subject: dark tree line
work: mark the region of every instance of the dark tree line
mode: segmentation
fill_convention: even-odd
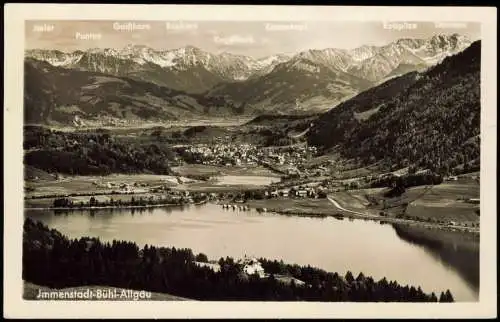
[[[24,136],[24,149],[28,151],[24,155],[24,164],[49,172],[54,172],[75,175],[104,175],[112,173],[138,173],[149,172],[159,174],[167,174],[171,172],[169,162],[174,155],[169,146],[159,142],[152,143],[149,137],[147,141],[140,138],[126,138],[113,136],[108,133],[68,133],[46,129],[41,127],[25,127]]]
[[[160,199],[151,196],[148,198],[142,196],[136,197],[132,196],[129,200],[115,199],[111,197],[109,200],[101,201],[92,196],[88,201],[81,201],[75,202],[70,198],[65,197],[53,199],[53,207],[58,208],[71,208],[94,207],[115,207],[138,206],[150,206],[168,204],[177,205],[181,205],[189,203],[189,200],[185,197],[181,196],[178,198],[169,195],[165,195]],[[207,198],[199,193],[193,193],[191,197],[194,203],[202,202],[207,200]]]
[[[196,266],[195,260],[206,261],[207,257],[202,254],[194,255],[190,249],[162,248],[147,245],[141,249],[135,243],[124,241],[103,242],[95,238],[69,239],[54,229],[50,229],[41,223],[26,219],[24,225],[22,278],[30,282],[55,288],[72,287],[86,285],[99,285],[167,293],[179,296],[200,300],[243,300],[302,301],[376,301],[445,302],[454,301],[450,291],[443,292],[438,299],[435,294],[426,294],[419,288],[404,286],[385,280],[376,281],[360,273],[356,278],[349,271],[345,277],[308,266],[290,265],[264,259],[260,260],[265,270],[271,275],[267,278],[260,278],[256,275],[246,275],[235,261],[228,257],[219,259],[220,272],[214,272],[210,268]],[[305,285],[283,283],[277,280],[277,274],[287,274],[304,281]]]
[[[433,173],[424,173],[422,174],[410,174],[402,176],[398,176],[392,175],[380,178],[375,180],[371,183],[371,187],[375,188],[384,187],[392,187],[403,192],[407,188],[416,186],[429,185],[437,185],[442,183],[443,179],[441,175]]]

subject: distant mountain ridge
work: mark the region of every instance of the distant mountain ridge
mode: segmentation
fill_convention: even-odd
[[[148,82],[96,72],[67,69],[60,67],[55,67],[45,62],[29,58],[25,60],[24,67],[24,119],[25,123],[34,124],[56,123],[79,125],[89,121],[103,125],[113,125],[135,121],[162,121],[183,119],[208,115],[235,115],[240,113],[238,107],[226,102],[218,107],[207,108],[216,104],[203,96],[182,92]]]
[[[456,34],[450,35],[437,35],[427,39],[401,39],[384,46],[363,46],[350,50],[329,48],[320,50],[313,49],[294,54],[278,54],[258,59],[247,56],[227,53],[213,54],[192,46],[169,50],[157,50],[141,45],[129,45],[121,49],[105,48],[96,48],[83,51],[79,50],[67,53],[57,50],[50,50],[32,49],[25,52],[26,57],[45,61],[54,66],[107,73],[117,76],[134,76],[147,81],[148,76],[154,81],[161,85],[166,85],[174,89],[187,90],[189,93],[189,88],[177,88],[166,83],[162,84],[171,72],[175,77],[192,68],[198,69],[203,68],[214,78],[208,85],[213,82],[242,81],[256,75],[261,75],[271,72],[274,66],[292,60],[306,59],[333,69],[339,70],[370,81],[376,81],[388,74],[400,64],[435,64],[447,56],[462,50],[470,44],[470,40],[463,36]],[[167,74],[164,78],[151,76],[163,72]]]
[[[118,76],[126,76],[152,82],[179,90],[196,93],[202,92],[221,82],[231,82],[244,80],[253,75],[260,75],[277,64],[288,59],[287,55],[283,54],[275,55],[260,59],[256,59],[246,56],[223,53],[218,55],[207,52],[193,46],[189,46],[172,50],[165,50],[159,51],[142,45],[129,45],[120,50],[108,48],[101,49],[97,48],[84,51],[77,51],[66,53],[56,50],[42,50],[36,49],[26,51],[26,57],[48,62],[54,66],[87,71],[100,72]],[[184,77],[185,81],[174,81]]]
[[[33,59],[46,62],[55,67],[71,70],[93,72],[150,83],[170,89],[200,96],[206,110],[222,109],[222,105],[228,104],[238,108],[238,113],[263,114],[271,113],[280,114],[320,112],[327,110],[358,94],[388,79],[413,71],[421,71],[466,48],[471,42],[467,37],[456,34],[450,35],[436,35],[427,39],[400,39],[384,46],[362,46],[351,50],[330,48],[305,50],[296,54],[279,54],[257,59],[247,56],[227,53],[213,54],[192,46],[169,50],[157,50],[141,45],[129,45],[122,49],[96,48],[83,51],[79,50],[69,53],[56,50],[31,49],[25,51],[25,59]]]
[[[224,83],[215,87],[208,92],[208,96],[216,96],[225,97],[237,103],[245,102],[255,109],[264,113],[269,113],[277,110],[283,113],[294,113],[304,111],[298,105],[311,112],[318,112],[327,110],[386,79],[404,74],[413,71],[420,71],[440,61],[444,58],[460,52],[470,44],[470,40],[457,34],[447,36],[443,35],[437,35],[427,39],[401,39],[382,47],[370,46],[364,46],[351,50],[331,49],[318,50],[314,49],[302,52],[294,56],[289,60],[275,66],[271,72],[258,78],[236,83]]]

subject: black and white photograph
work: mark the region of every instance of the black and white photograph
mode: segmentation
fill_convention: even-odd
[[[10,202],[18,201],[15,224],[5,226],[4,236],[9,237],[9,229],[19,230],[18,251],[19,301],[43,306],[59,302],[116,302],[192,303],[194,309],[197,303],[287,303],[292,306],[310,303],[414,303],[442,305],[477,305],[485,299],[496,302],[496,294],[486,290],[484,276],[481,258],[485,252],[484,228],[494,240],[496,212],[494,195],[486,206],[485,193],[494,193],[483,182],[497,178],[494,165],[485,174],[484,159],[496,164],[496,104],[490,100],[486,117],[484,73],[497,73],[484,65],[484,57],[496,58],[496,52],[485,56],[485,24],[478,20],[407,19],[314,19],[314,15],[252,15],[252,19],[199,13],[200,19],[175,19],[174,8],[164,6],[169,15],[146,18],[144,14],[98,18],[56,15],[57,18],[24,19],[18,68],[15,76],[21,105],[4,107],[16,110],[19,153],[19,193]],[[488,272],[496,271],[496,253],[488,248]],[[489,119],[489,146],[485,152],[484,119]],[[324,7],[309,7],[309,13],[320,12]]]

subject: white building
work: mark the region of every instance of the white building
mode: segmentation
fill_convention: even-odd
[[[240,264],[243,265],[243,270],[246,274],[251,275],[256,274],[261,278],[265,277],[265,272],[261,264],[257,259],[253,258],[249,258],[245,257],[244,259],[239,261]]]
[[[257,263],[248,264],[244,266],[243,270],[246,274],[250,275],[257,274],[260,278],[265,277],[264,270],[259,262],[255,262]]]

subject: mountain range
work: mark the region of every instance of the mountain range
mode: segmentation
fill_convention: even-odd
[[[53,123],[81,125],[88,123],[103,125],[115,125],[138,121],[161,121],[187,119],[204,115],[233,115],[240,114],[237,107],[226,101],[218,110],[217,103],[200,95],[189,94],[152,83],[125,77],[115,76],[102,73],[69,69],[53,66],[46,62],[33,59],[26,59],[24,65],[25,80],[24,85],[24,119],[27,124],[40,124]]]
[[[327,110],[356,95],[391,78],[413,71],[422,71],[468,47],[472,42],[463,35],[453,34],[449,35],[436,35],[427,39],[400,39],[384,46],[363,46],[351,50],[330,48],[308,50],[294,54],[279,54],[258,59],[252,57],[227,53],[213,54],[192,46],[171,50],[156,50],[145,46],[129,45],[122,49],[98,48],[67,53],[56,50],[31,49],[25,51],[26,64],[30,65],[25,73],[26,81],[26,106],[30,105],[34,97],[49,105],[66,104],[81,109],[81,104],[99,104],[99,110],[112,111],[124,105],[141,107],[146,110],[159,109],[167,114],[163,117],[158,112],[152,113],[161,118],[191,116],[194,113],[251,114],[274,113],[278,114],[307,113]],[[136,94],[132,88],[127,90],[128,95],[122,96],[112,92],[118,84],[124,83],[156,88],[154,96],[147,90]],[[179,107],[171,100],[179,95],[196,105],[196,109],[187,106],[188,114],[185,106]],[[62,92],[62,88],[72,93],[72,99],[62,101],[54,97],[69,96]],[[102,86],[103,76],[108,81],[114,78],[113,85]],[[152,115],[138,110],[132,114],[140,118],[142,114]],[[31,120],[48,119],[46,115],[42,117],[31,116]],[[87,116],[91,107],[83,107]],[[48,78],[42,70],[50,70]],[[110,113],[119,118],[121,113]],[[122,102],[128,96],[129,103]],[[35,110],[31,115],[40,114]],[[47,110],[61,107],[54,106]],[[127,86],[119,86],[122,90]],[[49,94],[60,92],[54,96]],[[117,97],[110,101],[110,97]]]
[[[233,82],[247,79],[251,76],[265,74],[275,65],[287,60],[288,56],[284,54],[275,55],[261,59],[256,59],[246,56],[224,53],[217,55],[205,51],[193,46],[187,46],[179,49],[158,51],[142,45],[129,45],[120,50],[108,48],[96,48],[85,51],[77,51],[66,53],[56,50],[26,50],[26,57],[48,62],[52,65],[72,69],[104,73],[116,76],[125,76],[151,82],[174,89],[194,93],[200,93],[222,82]]]
[[[361,93],[323,114],[316,120],[307,135],[310,143],[326,150],[333,148],[338,149],[345,157],[357,159],[366,164],[381,161],[388,165],[399,169],[408,166],[413,166],[448,173],[450,169],[469,169],[479,166],[480,146],[480,77],[481,43],[477,40],[462,52],[446,58],[441,62],[423,72],[411,72],[392,79]]]

